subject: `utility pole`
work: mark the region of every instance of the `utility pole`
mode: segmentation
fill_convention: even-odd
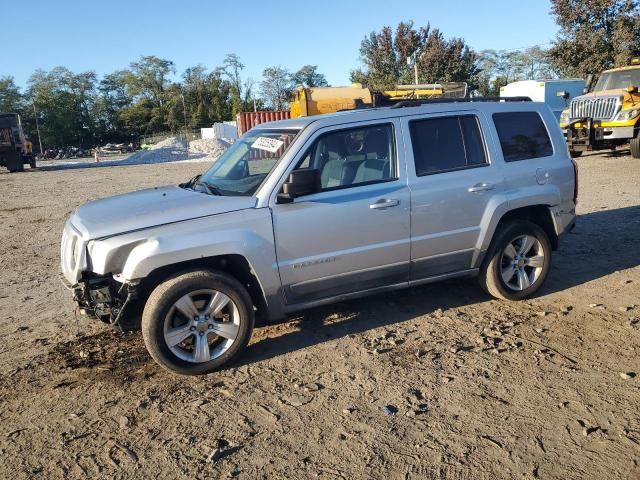
[[[37,131],[38,138],[40,151],[40,155],[43,155],[43,151],[40,133],[38,119],[35,106],[35,103],[33,103],[33,108],[35,119]]]
[[[414,73],[414,85],[418,85],[419,83],[418,73],[417,58],[417,52],[414,52],[412,56],[407,57],[407,65],[410,66],[412,61],[413,61]]]
[[[184,97],[184,93],[181,93],[181,98],[183,107],[184,125],[185,139],[187,151],[187,159],[189,155],[189,143],[187,133],[187,126],[186,109]]]

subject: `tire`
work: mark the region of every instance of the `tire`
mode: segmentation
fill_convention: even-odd
[[[37,166],[37,161],[35,157],[31,157],[29,163],[31,169],[35,169]]]
[[[544,230],[532,222],[520,220],[514,220],[503,225],[496,233],[480,272],[479,279],[481,285],[487,293],[496,298],[516,301],[525,299],[534,295],[544,283],[551,266],[552,248],[549,238]],[[527,250],[528,243],[524,243],[524,237],[534,244]],[[513,275],[509,274],[513,268]]]
[[[249,341],[255,322],[253,305],[247,290],[234,278],[226,274],[207,270],[198,270],[177,275],[160,284],[151,294],[145,305],[142,318],[142,334],[147,349],[154,360],[163,368],[182,375],[198,375],[212,372],[229,363],[243,351]],[[205,319],[208,304],[216,304],[215,296],[221,299],[218,304],[227,300],[219,314],[215,307]],[[175,342],[184,336],[184,340],[170,347],[166,334],[172,335]],[[198,320],[184,314],[185,311],[197,316]],[[203,341],[207,344],[207,348],[199,348]],[[224,337],[214,332],[223,333]]]
[[[637,159],[640,158],[640,131],[639,129],[636,133],[635,137],[631,139],[630,144],[630,152],[632,157]]]
[[[24,170],[24,166],[21,154],[19,153],[8,153],[5,157],[5,163],[7,170],[11,173],[20,172]]]
[[[571,158],[577,158],[579,157],[584,153],[581,151],[570,150],[570,154]]]

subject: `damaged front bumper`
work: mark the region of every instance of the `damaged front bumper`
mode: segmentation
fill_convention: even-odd
[[[79,282],[74,285],[70,284],[63,274],[60,278],[62,282],[73,294],[73,300],[77,305],[81,315],[124,328],[131,328],[131,316],[134,311],[135,301],[138,297],[138,284],[133,282],[119,283],[112,276],[83,273]]]

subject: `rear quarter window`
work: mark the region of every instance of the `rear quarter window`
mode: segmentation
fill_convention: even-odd
[[[546,128],[540,115],[536,112],[503,112],[493,114],[493,118],[500,142],[505,161],[509,162],[544,157],[553,155],[553,147]]]

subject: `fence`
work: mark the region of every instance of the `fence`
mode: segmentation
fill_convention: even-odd
[[[162,141],[168,138],[175,137],[183,141],[189,141],[196,140],[201,138],[201,129],[192,129],[190,130],[183,130],[176,132],[167,132],[159,133],[151,135],[143,135],[140,139],[140,143],[149,145],[153,145]]]

